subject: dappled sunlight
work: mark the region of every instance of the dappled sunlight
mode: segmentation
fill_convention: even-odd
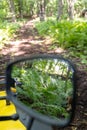
[[[60,48],[55,49],[55,53],[61,53],[65,52],[65,50],[59,47]]]
[[[25,54],[25,52],[23,51],[19,51],[21,52],[17,52],[16,51],[15,56],[20,56]]]
[[[37,18],[29,20],[26,24],[26,26],[31,26],[35,27],[34,24],[34,23],[39,21],[39,18]]]
[[[57,46],[55,48],[55,44],[53,44],[53,39],[48,36],[44,37],[40,36],[39,35],[36,29],[35,28],[35,23],[40,19],[36,18],[38,19],[32,19],[24,23],[23,27],[22,25],[18,32],[15,34],[13,39],[9,41],[9,45],[5,46],[2,50],[1,53],[4,57],[5,56],[9,55],[11,60],[12,59],[14,59],[11,57],[15,57],[16,58],[17,57],[29,55],[33,53],[33,54],[42,53],[53,53],[60,54],[65,52],[66,51],[61,48]]]
[[[29,40],[30,44],[41,44],[45,42],[42,40],[30,40],[30,42]]]

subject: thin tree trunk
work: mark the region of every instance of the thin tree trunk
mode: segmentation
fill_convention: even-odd
[[[40,15],[39,13],[40,17],[40,21],[44,21],[45,19],[45,13],[44,4],[44,0],[41,0],[40,3]]]
[[[68,11],[69,19],[72,20],[74,19],[74,4],[75,0],[67,0],[68,7]]]
[[[12,21],[15,22],[16,22],[16,17],[15,10],[14,1],[12,0],[8,0],[9,6],[10,11],[12,16]]]
[[[22,13],[23,9],[23,1],[22,0],[18,0],[18,9],[20,17],[23,18],[23,11]]]
[[[63,0],[59,0],[58,3],[58,11],[57,20],[60,20],[63,15],[63,9],[64,5]]]

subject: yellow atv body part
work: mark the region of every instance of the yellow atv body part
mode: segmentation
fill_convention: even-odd
[[[26,128],[24,126],[19,120],[17,121],[9,120],[11,121],[1,121],[0,124],[0,130],[26,130]],[[10,105],[6,105],[6,100],[0,100],[0,116],[7,116],[12,115],[16,113],[14,105],[11,103]],[[6,95],[5,91],[1,91],[0,94],[0,96],[5,96]]]
[[[16,89],[11,87],[11,91],[15,93],[16,93]]]

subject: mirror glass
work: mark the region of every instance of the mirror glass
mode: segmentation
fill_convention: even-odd
[[[35,59],[22,61],[17,63],[13,65],[11,75],[12,80],[11,85],[11,91],[17,96],[15,96],[17,99],[18,100],[28,107],[29,107],[35,110],[40,113],[50,117],[54,119],[63,119],[70,118],[72,111],[72,104],[74,88],[73,87],[73,77],[74,71],[71,65],[66,61],[62,59],[48,59],[38,58],[40,59]]]

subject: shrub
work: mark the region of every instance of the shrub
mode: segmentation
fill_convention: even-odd
[[[48,20],[48,21],[41,23],[37,24],[37,26],[36,27],[40,35],[44,36],[48,35],[53,39],[53,43],[57,43],[55,44],[65,49],[69,49],[73,52],[72,53],[75,57],[78,56],[83,60],[85,61],[81,61],[84,63],[87,63],[86,57],[85,59],[83,57],[83,59],[81,58],[85,55],[87,55],[87,22],[85,21],[58,21]]]

